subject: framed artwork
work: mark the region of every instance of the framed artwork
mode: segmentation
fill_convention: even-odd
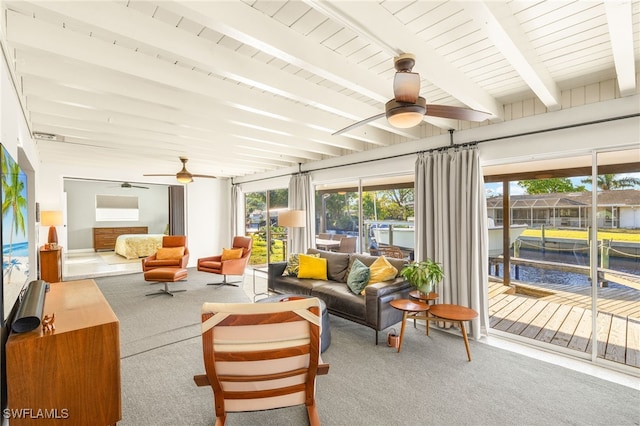
[[[28,201],[26,174],[21,170],[17,162],[13,159],[4,146],[0,145],[1,184],[0,197],[2,209],[2,220],[0,224],[0,231],[2,247],[2,269],[0,301],[2,313],[1,323],[4,327],[13,307],[29,277]]]

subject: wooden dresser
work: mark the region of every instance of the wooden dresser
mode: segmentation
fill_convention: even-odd
[[[148,234],[148,227],[97,227],[93,229],[93,243],[94,251],[103,250],[114,250],[117,237],[124,234]]]
[[[105,425],[116,424],[122,418],[119,321],[93,279],[51,284],[45,299],[43,315],[55,313],[55,332],[44,333],[41,327],[26,333],[11,333],[6,344],[7,396],[11,425]]]

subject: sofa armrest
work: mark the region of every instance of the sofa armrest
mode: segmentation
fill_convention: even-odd
[[[394,279],[395,280],[381,282],[369,285],[365,287],[365,294],[368,298],[370,296],[376,299],[386,295],[405,290],[411,287],[410,283],[403,278],[399,277]]]
[[[273,289],[272,284],[276,278],[282,276],[287,266],[287,262],[278,262],[274,263],[268,263],[268,289],[271,290]]]
[[[389,302],[396,299],[409,298],[408,294],[411,289],[410,283],[403,278],[399,277],[391,281],[382,282],[369,285],[365,288],[365,311],[367,324],[379,331],[401,320],[402,316],[402,312],[392,307]]]

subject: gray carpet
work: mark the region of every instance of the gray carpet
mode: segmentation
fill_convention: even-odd
[[[640,425],[640,392],[633,389],[477,342],[471,341],[472,362],[467,361],[461,337],[435,330],[427,338],[422,327],[408,327],[401,354],[385,345],[374,345],[374,331],[331,315],[332,343],[322,358],[331,365],[329,374],[317,379],[317,403],[323,425]],[[189,290],[172,296],[144,296],[161,285],[145,283],[141,274],[99,278],[95,279],[120,320],[121,334],[123,418],[120,425],[214,425],[215,419],[211,388],[196,388],[192,376],[204,373],[199,332],[199,315],[201,303],[213,301],[249,302],[242,289],[228,287],[216,288],[206,285],[212,276],[189,269],[189,281],[172,285]],[[229,414],[227,425],[308,425],[304,406],[263,412]]]

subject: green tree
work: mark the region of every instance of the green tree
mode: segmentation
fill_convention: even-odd
[[[519,181],[518,185],[523,188],[527,194],[563,193],[570,192],[580,192],[585,191],[584,185],[576,186],[567,178],[551,178],[549,179],[540,179]]]
[[[617,175],[613,174],[603,174],[597,176],[597,188],[604,190],[615,190],[619,189],[632,188],[636,186],[640,186],[640,178],[632,177],[628,177],[616,178]],[[591,178],[586,178],[581,181],[582,183],[591,184]]]
[[[14,266],[18,266],[13,262],[11,262],[13,236],[17,231],[26,236],[25,219],[23,212],[27,205],[27,201],[23,194],[25,188],[25,184],[20,178],[20,169],[18,164],[14,162],[10,164],[8,158],[2,154],[1,168],[2,172],[2,189],[4,196],[2,204],[2,215],[3,219],[8,214],[12,214],[11,226],[9,236],[9,243],[8,264],[3,266],[9,274]]]

